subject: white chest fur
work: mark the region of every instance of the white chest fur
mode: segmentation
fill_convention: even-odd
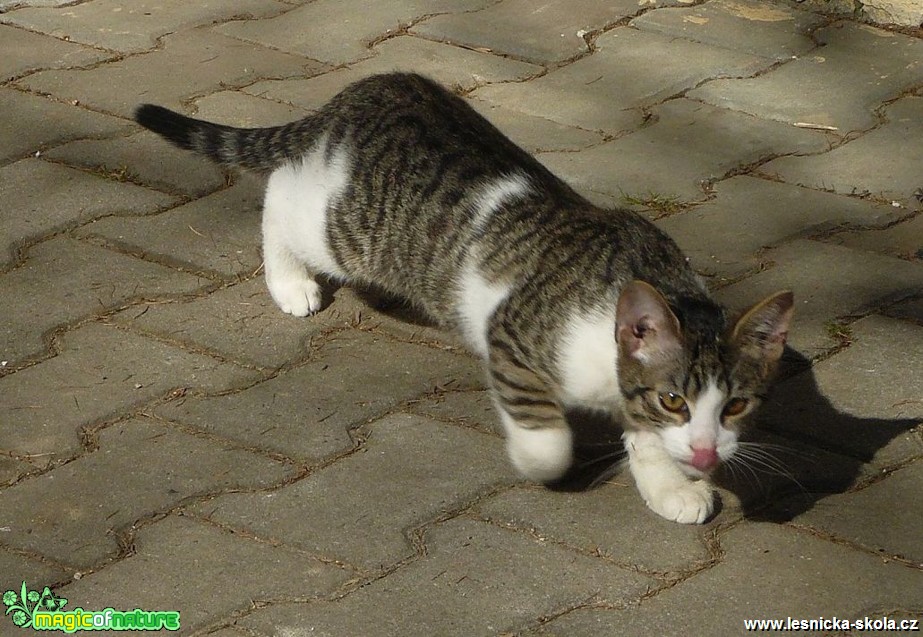
[[[601,409],[611,410],[621,402],[617,379],[617,354],[615,336],[615,310],[571,317],[559,345],[558,361],[564,401],[568,403]]]

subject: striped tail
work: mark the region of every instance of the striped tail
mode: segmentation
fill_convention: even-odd
[[[296,142],[311,128],[305,120],[282,126],[266,128],[238,128],[197,120],[156,105],[144,104],[135,111],[135,119],[140,125],[160,135],[178,147],[198,153],[223,166],[246,169],[258,172],[269,172],[285,162],[295,158],[308,149],[304,147],[294,148]]]

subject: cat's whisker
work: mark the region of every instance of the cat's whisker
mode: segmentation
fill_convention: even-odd
[[[766,449],[767,445],[760,443],[747,442],[739,447],[736,454],[728,461],[728,465],[735,464],[754,473],[760,472],[781,477],[797,486],[802,492],[807,493],[807,489],[787,466],[778,458],[773,455]],[[787,451],[788,449],[779,445],[773,446]]]

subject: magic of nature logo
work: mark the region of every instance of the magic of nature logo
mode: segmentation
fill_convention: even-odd
[[[41,591],[29,590],[24,580],[19,591],[8,590],[3,593],[2,600],[6,608],[5,615],[9,616],[14,625],[24,629],[31,629],[41,631],[58,631],[68,633],[91,630],[100,631],[146,630],[151,631],[165,630],[174,631],[180,629],[180,613],[176,611],[148,611],[140,609],[121,611],[110,608],[99,610],[86,610],[79,608],[72,610],[63,610],[69,600],[55,595],[47,586]]]

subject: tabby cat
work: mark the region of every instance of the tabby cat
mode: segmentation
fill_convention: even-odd
[[[707,478],[717,464],[735,454],[739,429],[763,397],[784,345],[793,307],[792,294],[784,290],[753,306],[734,323],[707,292],[674,242],[650,222],[629,210],[604,210],[588,202],[474,111],[465,101],[429,79],[413,74],[396,73],[369,77],[347,87],[316,113],[284,126],[244,130],[192,119],[157,106],[143,105],[136,111],[136,121],[180,147],[201,153],[221,165],[269,173],[262,224],[266,282],[273,299],[283,311],[301,317],[321,310],[321,290],[314,276],[372,286],[410,301],[440,324],[458,331],[483,360],[513,465],[524,477],[545,483],[561,478],[572,464],[572,433],[564,417],[565,407],[576,406],[607,410],[622,422],[631,473],[646,504],[659,515],[683,523],[703,523],[713,510],[713,492]]]

